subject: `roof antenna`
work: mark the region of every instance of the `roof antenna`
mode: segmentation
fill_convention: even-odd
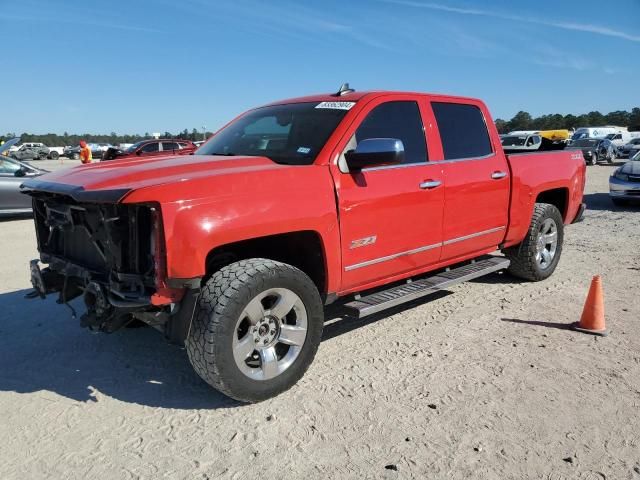
[[[336,96],[340,96],[345,95],[349,93],[355,92],[355,89],[353,89],[349,87],[349,83],[343,83],[340,88],[338,92],[334,95]]]

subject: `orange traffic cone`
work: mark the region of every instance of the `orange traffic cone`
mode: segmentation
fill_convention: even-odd
[[[573,329],[581,332],[603,336],[609,335],[605,325],[603,290],[600,274],[593,277],[580,321],[573,324]]]

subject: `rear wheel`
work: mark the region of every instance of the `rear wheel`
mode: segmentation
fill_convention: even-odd
[[[606,159],[607,163],[612,164],[615,158],[615,154],[614,153],[613,148],[609,148],[611,149],[608,149]]]
[[[508,271],[515,276],[532,281],[539,281],[548,278],[554,271],[560,259],[563,243],[563,221],[560,212],[554,205],[543,203],[536,203],[530,226],[527,235],[521,244],[507,249],[503,252],[511,262]]]
[[[190,361],[200,377],[212,386],[232,398],[246,402],[258,402],[277,395],[293,386],[303,375],[313,360],[321,339],[324,319],[322,302],[316,286],[308,276],[293,266],[266,259],[250,259],[233,263],[216,272],[207,282],[201,292],[188,336],[185,343]]]
[[[51,151],[49,154],[49,158],[53,160],[57,160],[59,157],[59,155],[57,151]]]
[[[598,153],[594,151],[591,157],[590,161],[590,165],[597,165],[598,161]]]
[[[77,153],[73,153],[72,155],[72,159],[74,160],[78,160],[80,159],[80,155]]]

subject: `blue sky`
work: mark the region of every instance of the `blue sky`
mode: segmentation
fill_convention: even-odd
[[[336,90],[346,80],[357,90],[386,89],[450,93],[479,97],[486,101],[494,117],[509,118],[522,109],[536,115],[547,113],[584,113],[595,109],[603,112],[640,106],[640,0],[598,1],[589,0],[518,2],[498,0],[476,1],[375,0],[363,1],[156,0],[152,1],[0,0],[0,43],[4,59],[0,85],[0,132],[138,133],[207,127],[210,131],[250,107],[283,98]]]

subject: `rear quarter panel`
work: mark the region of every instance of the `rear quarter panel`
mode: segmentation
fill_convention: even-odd
[[[511,200],[509,212],[510,222],[504,243],[505,247],[520,243],[524,239],[530,224],[536,199],[543,192],[555,189],[566,189],[567,199],[565,211],[561,212],[565,224],[571,223],[575,217],[582,202],[586,168],[581,152],[561,151],[545,152],[507,155],[508,162],[511,170],[512,186]]]

